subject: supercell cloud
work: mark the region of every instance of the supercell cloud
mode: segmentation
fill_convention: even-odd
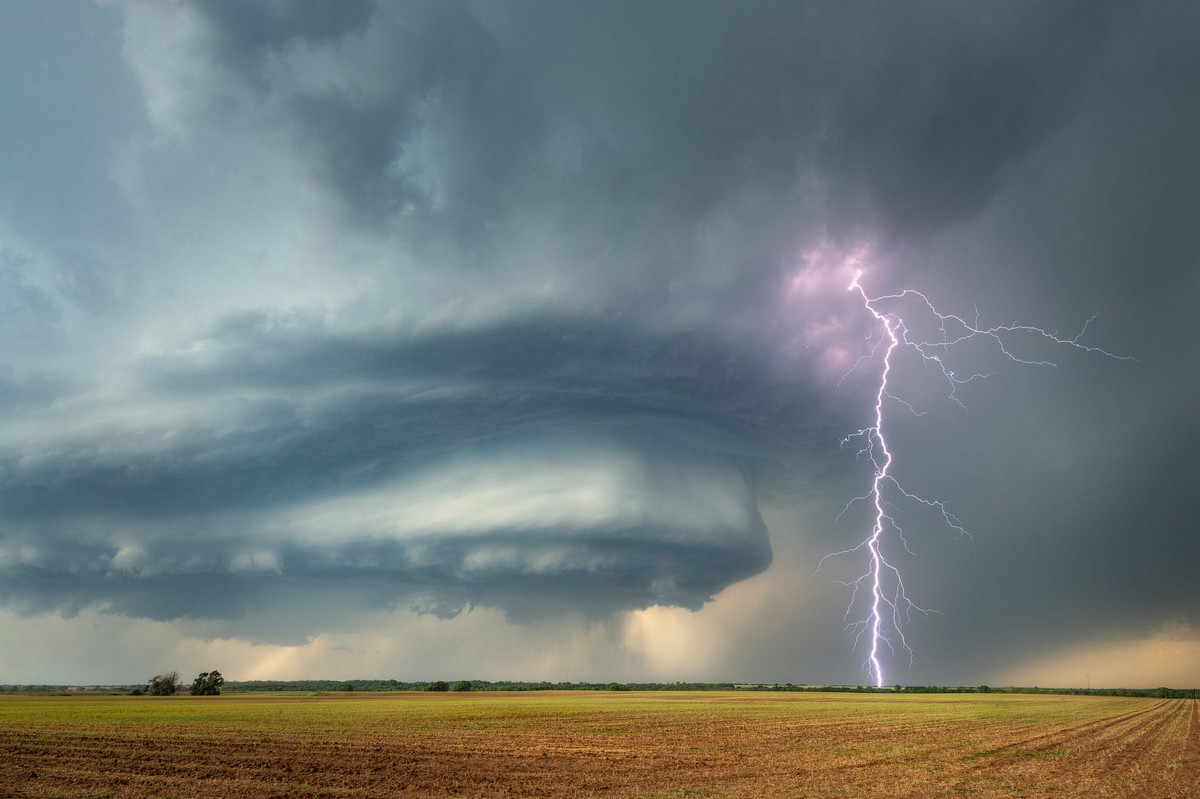
[[[557,3],[62,0],[0,9],[0,543],[0,628],[22,636],[32,620],[104,619],[117,630],[162,621],[179,639],[293,646],[406,618],[433,642],[475,619],[497,620],[514,642],[470,655],[445,649],[419,667],[473,669],[476,676],[861,681],[840,617],[847,597],[815,563],[861,538],[854,515],[836,516],[870,476],[837,442],[865,422],[873,391],[869,370],[840,378],[870,346],[868,323],[844,288],[855,264],[874,295],[918,287],[947,311],[1074,332],[1094,313],[1088,343],[1138,356],[1137,365],[1065,355],[1056,369],[1008,369],[962,392],[966,413],[914,378],[899,384],[927,415],[897,421],[898,475],[912,491],[945,499],[976,539],[955,543],[917,523],[906,569],[916,600],[945,611],[914,629],[918,662],[899,682],[999,681],[1061,660],[1058,644],[1079,652],[1137,651],[1155,629],[1187,638],[1200,609],[1189,586],[1199,565],[1185,498],[1196,486],[1197,235],[1197,11],[1183,4],[676,2]],[[508,674],[552,639],[571,639],[608,672],[581,673],[583,656]],[[0,679],[35,682],[55,644],[44,640],[0,662]],[[654,669],[666,625],[708,654],[701,665]],[[337,661],[317,658],[291,676],[320,676]]]
[[[125,417],[67,420],[43,410],[60,428],[33,447],[9,443],[0,494],[5,513],[4,563],[10,600],[25,611],[76,610],[94,603],[136,616],[233,619],[275,611],[316,590],[327,604],[416,607],[447,615],[484,603],[523,619],[573,610],[592,617],[657,604],[697,608],[730,583],[766,569],[772,555],[751,482],[760,447],[783,420],[746,389],[775,390],[763,368],[729,356],[724,368],[712,362],[722,345],[687,334],[648,342],[606,327],[559,320],[436,334],[344,334],[322,324],[254,317],[229,320],[185,350],[133,361],[124,375],[140,405]],[[334,621],[308,613],[309,633]]]

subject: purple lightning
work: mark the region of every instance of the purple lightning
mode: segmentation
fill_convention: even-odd
[[[847,629],[853,633],[856,649],[865,633],[870,647],[864,667],[878,688],[883,686],[884,678],[880,657],[883,646],[894,654],[898,648],[915,658],[903,632],[914,611],[926,615],[934,611],[919,606],[909,599],[899,569],[884,556],[883,542],[891,534],[909,551],[903,530],[888,510],[894,505],[884,495],[890,493],[937,510],[946,525],[960,537],[970,535],[941,500],[927,499],[905,490],[892,473],[893,456],[885,435],[885,407],[889,400],[905,407],[910,412],[921,416],[909,402],[889,392],[894,353],[903,348],[914,350],[926,364],[936,367],[948,385],[948,398],[962,406],[956,392],[958,387],[990,375],[977,372],[963,378],[955,373],[944,360],[951,348],[975,338],[991,339],[1002,356],[1016,363],[1039,366],[1055,366],[1054,362],[1019,358],[1006,346],[1005,338],[1014,334],[1028,334],[1056,345],[1062,345],[1120,360],[1135,360],[1080,343],[1092,319],[1087,320],[1079,334],[1070,340],[1036,327],[1016,324],[982,328],[955,315],[939,313],[926,295],[911,289],[895,294],[871,298],[862,286],[858,270],[848,288],[861,296],[864,307],[883,329],[877,344],[850,368],[851,373],[863,362],[882,353],[882,369],[875,398],[873,423],[847,436],[842,443],[861,441],[858,457],[866,456],[873,466],[874,476],[870,492],[850,500],[842,514],[855,502],[868,501],[874,506],[874,522],[869,535],[855,547],[825,556],[821,562],[838,555],[867,552],[867,569],[858,579],[844,583],[853,589],[845,617],[849,619],[861,592],[869,593],[869,610],[864,618],[848,622]],[[940,340],[915,340],[901,316],[879,309],[880,302],[915,300],[938,322]]]

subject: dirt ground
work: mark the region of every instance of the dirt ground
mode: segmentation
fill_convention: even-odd
[[[951,795],[986,797],[1200,797],[1200,722],[1197,701],[1013,695],[922,696],[663,692],[654,694],[411,694],[292,697],[137,698],[131,697],[0,697],[0,796],[7,797],[551,797],[920,797]]]

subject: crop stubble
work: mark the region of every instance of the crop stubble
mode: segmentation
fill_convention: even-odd
[[[0,697],[0,795],[15,797],[537,797],[706,797],[911,796],[1200,797],[1200,718],[1195,700],[1013,695],[871,695],[746,693],[575,693],[399,694],[298,697]]]

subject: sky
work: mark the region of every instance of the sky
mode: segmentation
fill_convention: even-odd
[[[523,2],[235,0],[0,1],[0,683],[133,684],[159,672],[219,669],[231,680],[329,678],[866,683],[865,646],[854,638],[851,582],[867,567],[862,551],[821,561],[867,535],[872,464],[842,439],[871,423],[880,374],[879,327],[849,286],[855,271],[872,298],[916,288],[940,310],[985,325],[1029,324],[1136,361],[1014,335],[1005,345],[1028,366],[970,342],[945,356],[959,375],[989,374],[956,389],[910,350],[895,361],[884,411],[896,476],[910,492],[943,501],[970,535],[947,528],[930,508],[897,503],[907,543],[887,550],[921,607],[904,630],[913,652],[883,653],[888,685],[1200,686],[1200,548],[1196,536],[1200,212],[1200,7],[1184,2]],[[919,335],[939,335],[919,306],[884,300]]]

